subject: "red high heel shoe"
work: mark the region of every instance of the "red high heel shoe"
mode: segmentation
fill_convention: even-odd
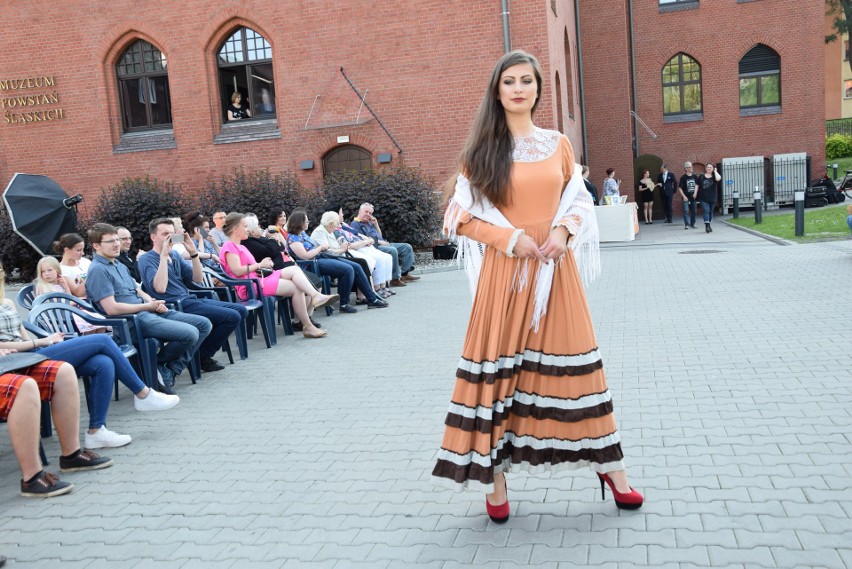
[[[607,474],[597,473],[601,483],[601,487],[602,499],[605,499],[605,484],[609,485],[611,491],[616,504],[619,509],[625,509],[630,510],[639,509],[645,500],[641,494],[631,487],[631,493],[621,493],[617,491],[613,482]]]
[[[489,516],[492,521],[499,524],[505,523],[510,518],[510,509],[508,497],[504,503],[499,505],[492,505],[488,500],[486,495],[486,509]],[[508,491],[504,474],[504,488]]]

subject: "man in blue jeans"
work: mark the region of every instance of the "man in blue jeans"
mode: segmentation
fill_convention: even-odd
[[[360,233],[372,238],[376,247],[383,252],[390,254],[393,260],[392,277],[390,285],[396,287],[406,286],[406,283],[418,280],[420,277],[408,274],[414,267],[415,258],[412,246],[407,243],[392,243],[384,240],[378,221],[373,215],[374,208],[372,204],[366,202],[361,204],[358,215],[352,222],[351,227]]]
[[[149,233],[154,248],[137,259],[143,287],[154,297],[166,301],[180,301],[184,312],[208,318],[213,326],[212,331],[200,345],[201,371],[214,372],[225,368],[212,357],[224,346],[229,336],[248,315],[247,309],[240,304],[225,302],[208,298],[198,298],[189,291],[188,285],[193,282],[202,283],[203,273],[198,251],[191,239],[183,239],[192,264],[186,262],[177,251],[173,251],[171,240],[175,232],[174,222],[168,218],[158,218],[149,223]]]
[[[87,297],[93,302],[99,303],[103,311],[110,316],[137,314],[143,337],[158,339],[162,345],[157,355],[158,370],[163,380],[162,389],[166,394],[174,394],[174,380],[186,367],[191,357],[210,333],[212,326],[208,319],[200,316],[169,310],[163,300],[155,300],[141,290],[124,265],[117,261],[120,250],[116,227],[98,222],[88,232],[89,241],[95,253],[86,282]],[[192,241],[186,236],[185,241]]]

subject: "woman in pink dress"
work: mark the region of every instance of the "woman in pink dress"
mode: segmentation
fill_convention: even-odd
[[[233,278],[260,278],[262,285],[263,295],[291,297],[294,312],[303,324],[303,335],[307,338],[318,338],[326,336],[327,332],[313,325],[308,312],[308,301],[314,309],[338,301],[339,295],[326,295],[317,291],[298,267],[287,267],[264,276],[258,274],[257,270],[271,270],[273,265],[272,258],[266,258],[258,262],[241,242],[248,237],[245,216],[240,213],[231,213],[227,215],[222,230],[228,238],[220,248],[220,258],[224,271]],[[248,297],[244,286],[237,286],[237,293],[243,301]]]

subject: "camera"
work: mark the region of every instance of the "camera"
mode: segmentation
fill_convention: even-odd
[[[277,226],[271,225],[269,227],[268,225],[267,232],[270,233],[278,233],[279,231]]]
[[[171,243],[175,244],[182,243],[184,242],[183,234],[178,234],[176,233],[171,235],[170,239]]]

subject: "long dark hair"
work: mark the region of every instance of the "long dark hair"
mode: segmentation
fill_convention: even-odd
[[[525,63],[532,66],[537,84],[537,97],[532,109],[533,114],[541,100],[542,86],[541,68],[537,59],[532,55],[521,50],[515,50],[504,55],[496,64],[492,72],[489,83],[460,159],[462,171],[470,181],[476,200],[486,197],[496,206],[504,206],[509,204],[509,193],[508,189],[512,163],[513,140],[506,121],[504,109],[499,99],[499,84],[502,73],[508,68]]]

